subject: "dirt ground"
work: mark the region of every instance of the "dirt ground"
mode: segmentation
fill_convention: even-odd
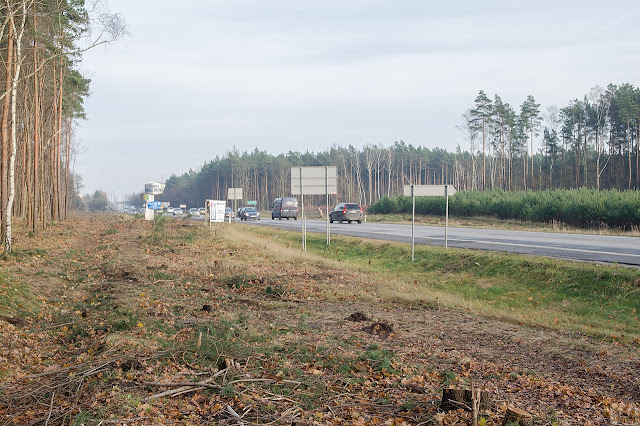
[[[374,277],[351,271],[348,266],[303,256],[283,247],[276,257],[271,244],[252,237],[230,240],[224,228],[211,230],[191,221],[172,221],[156,228],[141,219],[118,215],[83,216],[51,227],[35,235],[19,232],[15,242],[16,252],[0,261],[0,424],[372,424],[471,424],[472,414],[464,408],[446,412],[440,409],[443,388],[480,388],[489,392],[493,406],[480,412],[480,424],[501,425],[508,405],[529,411],[536,425],[640,424],[640,352],[637,345],[519,325],[444,307],[430,301],[416,306],[379,298],[371,291]]]

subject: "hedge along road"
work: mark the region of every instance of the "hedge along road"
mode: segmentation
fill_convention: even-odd
[[[640,267],[640,238],[634,237],[589,235],[579,234],[497,230],[448,227],[448,245],[452,247],[487,250],[498,252],[507,252],[599,263],[610,263],[636,267]],[[411,226],[403,224],[365,223],[341,224],[334,222],[330,227],[331,234],[411,243]],[[423,244],[444,246],[444,227],[426,226],[416,226],[415,235],[415,244]],[[264,219],[260,221],[253,221],[249,224],[282,228],[293,231],[301,231],[301,220],[293,221],[273,221]],[[321,220],[307,220],[307,232],[326,234],[326,222]]]

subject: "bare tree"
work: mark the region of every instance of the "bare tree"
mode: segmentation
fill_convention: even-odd
[[[477,139],[479,132],[479,128],[474,122],[474,117],[471,110],[467,110],[462,116],[462,124],[455,126],[463,135],[469,146],[469,150],[471,157],[471,190],[478,190],[478,184],[476,174],[477,166],[476,164],[479,157],[479,152],[476,146]]]
[[[607,131],[607,119],[611,105],[611,99],[607,94],[606,90],[600,86],[596,86],[590,90],[587,96],[593,112],[592,126],[594,126],[595,140],[596,164],[596,188],[600,190],[601,178],[607,166],[610,156],[605,159],[602,158],[605,153],[605,149],[603,141]]]
[[[366,205],[371,205],[373,202],[373,186],[372,175],[373,175],[377,146],[368,144],[363,147],[363,153],[365,165],[367,171],[368,185],[368,200],[364,200]]]

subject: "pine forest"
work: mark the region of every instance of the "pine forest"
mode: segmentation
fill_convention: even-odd
[[[533,96],[528,96],[516,110],[497,95],[492,99],[481,90],[470,108],[462,113],[459,126],[460,139],[454,152],[439,148],[431,149],[399,140],[388,146],[381,144],[368,144],[361,148],[336,146],[321,152],[291,152],[275,155],[263,151],[241,152],[235,149],[205,164],[199,170],[169,177],[162,200],[199,206],[206,198],[225,199],[229,187],[243,187],[245,199],[256,200],[259,206],[268,208],[274,197],[290,195],[290,168],[301,166],[336,166],[338,173],[338,198],[342,201],[353,201],[369,207],[382,198],[402,194],[404,184],[433,185],[452,184],[460,191],[541,191],[584,188],[599,190],[636,190],[640,184],[639,162],[640,104],[640,89],[630,84],[610,85],[606,88],[596,86],[580,99],[574,100],[562,108],[551,106],[543,112]]]
[[[338,199],[354,201],[368,207],[382,198],[400,195],[404,184],[453,184],[461,191],[538,191],[579,188],[599,190],[636,190],[640,184],[640,89],[628,83],[596,87],[562,107],[549,106],[544,111],[531,94],[518,106],[510,106],[496,94],[492,98],[483,91],[470,96],[469,110],[461,112],[457,141],[372,142],[361,147],[335,145],[325,151],[273,153],[258,150],[243,152],[233,149],[182,175],[172,175],[160,200],[199,206],[208,198],[225,199],[228,187],[243,187],[246,199],[256,200],[260,208],[268,208],[274,198],[290,194],[290,168],[297,166],[336,166],[338,171]],[[0,6],[0,53],[3,63],[1,79],[4,89],[0,98],[1,149],[0,154],[0,208],[1,234],[5,252],[11,250],[12,218],[23,218],[34,233],[52,221],[65,220],[72,210],[83,208],[82,179],[72,170],[79,149],[73,135],[77,121],[85,117],[83,102],[89,95],[89,81],[79,70],[83,52],[100,44],[112,42],[127,33],[122,18],[86,5],[83,0],[6,0]],[[427,146],[457,146],[454,151]],[[134,201],[142,205],[140,194],[133,194]]]
[[[84,117],[83,101],[89,94],[89,80],[78,71],[83,51],[119,38],[123,35],[124,25],[119,15],[112,15],[98,7],[96,2],[90,11],[82,0],[7,0],[0,3],[0,53],[3,65],[0,78],[4,89],[0,95],[1,123],[0,199],[2,206],[0,210],[1,232],[5,251],[11,251],[12,231],[12,220],[14,216],[27,219],[32,233],[46,226],[48,221],[64,220],[69,214],[74,195],[78,194],[82,180],[73,174],[73,164],[77,151],[74,140],[74,122]]]

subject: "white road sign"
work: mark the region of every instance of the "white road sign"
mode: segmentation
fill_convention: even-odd
[[[413,185],[414,194],[411,193],[412,185],[404,185],[404,196],[410,196],[414,195],[417,196],[445,196],[447,195],[452,196],[457,192],[456,188],[452,185]],[[448,195],[447,192],[447,187],[448,189]]]
[[[315,167],[291,167],[291,195],[325,195],[337,193],[337,168],[334,166],[319,166]]]
[[[145,194],[153,194],[157,195],[162,194],[165,188],[165,184],[162,183],[150,182],[146,184],[145,185]]]
[[[243,198],[243,192],[242,188],[228,188],[228,195],[227,199],[230,200],[242,200]]]

